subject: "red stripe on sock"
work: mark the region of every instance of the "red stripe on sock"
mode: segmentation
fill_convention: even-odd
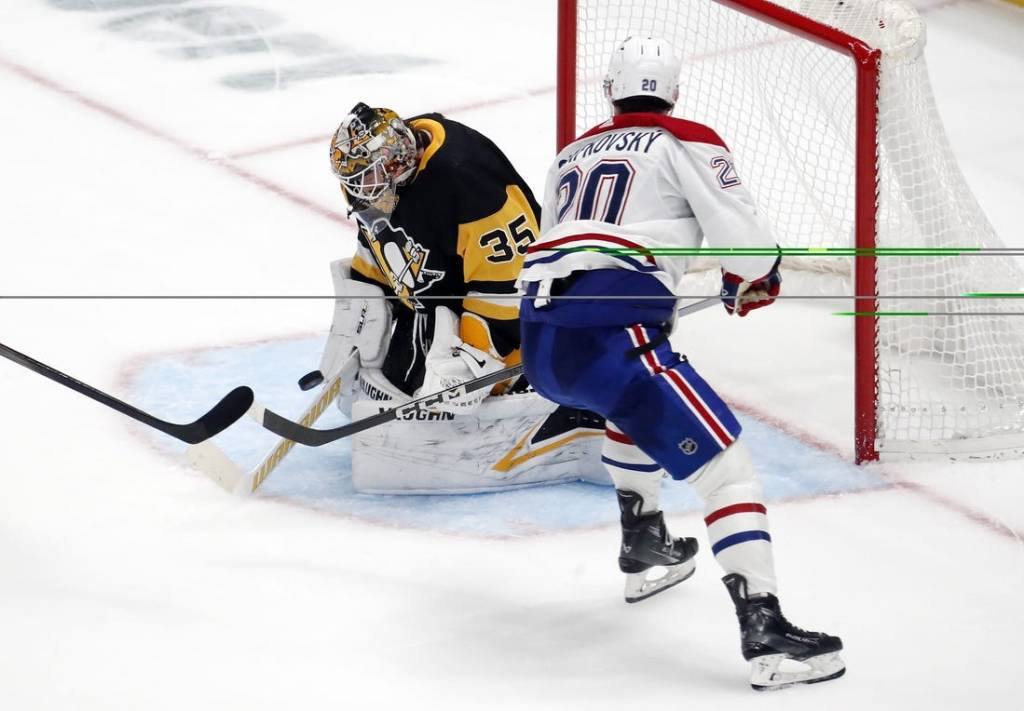
[[[709,526],[716,521],[730,515],[742,513],[757,513],[766,514],[766,508],[763,504],[757,503],[739,503],[718,509],[705,517],[705,523]]]

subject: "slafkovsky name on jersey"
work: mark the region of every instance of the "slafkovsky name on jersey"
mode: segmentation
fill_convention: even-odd
[[[559,161],[559,169],[566,164],[580,160],[597,153],[609,151],[648,153],[655,141],[665,133],[658,129],[642,131],[630,130],[605,133],[596,136],[585,145],[580,147]]]

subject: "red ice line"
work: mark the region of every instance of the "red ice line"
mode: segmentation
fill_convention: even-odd
[[[153,138],[169,144],[188,155],[210,165],[216,166],[248,182],[341,225],[352,227],[341,213],[323,207],[281,186],[245,169],[222,160],[214,160],[210,158],[208,152],[200,148],[99,101],[86,96],[24,66],[0,57],[0,66],[42,87],[64,96],[83,106]]]
[[[917,483],[903,480],[893,473],[876,464],[870,464],[870,468],[889,483],[883,489],[896,489],[914,494],[944,508],[952,511],[1000,536],[1024,544],[1024,531],[1017,530],[996,518]],[[810,446],[843,459],[849,457],[840,448],[750,405],[729,400],[731,407],[738,411],[756,418]]]
[[[527,90],[520,93],[444,108],[438,111],[444,114],[453,114],[512,102],[556,92],[554,85],[542,88]],[[326,145],[329,137],[325,135],[317,135],[239,152],[229,155],[228,159],[240,159],[322,142]]]
[[[0,66],[42,87],[64,96],[83,106],[153,138],[169,144],[186,154],[203,162],[217,167],[267,191],[343,226],[351,229],[352,225],[341,213],[324,207],[308,199],[229,161],[327,140],[322,136],[307,138],[230,155],[223,159],[212,159],[207,151],[99,101],[86,96],[56,81],[8,59],[0,56]],[[443,112],[455,113],[499,104],[553,92],[555,87],[546,87],[503,97],[446,108]]]

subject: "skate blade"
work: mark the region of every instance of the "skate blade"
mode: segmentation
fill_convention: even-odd
[[[627,574],[624,593],[625,601],[629,603],[639,602],[682,582],[692,576],[695,571],[695,560],[691,559],[677,565],[664,567],[665,572],[662,576],[648,580],[646,575],[654,569],[638,573]]]
[[[799,662],[807,665],[807,669],[796,671],[779,670],[780,663],[790,658],[784,654],[767,655],[751,660],[751,687],[759,691],[776,690],[799,684],[808,684],[821,682],[841,677],[845,672],[845,665],[837,651],[816,656]]]

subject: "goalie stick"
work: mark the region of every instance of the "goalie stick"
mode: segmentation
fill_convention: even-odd
[[[0,355],[22,366],[107,406],[135,420],[189,444],[196,444],[214,436],[242,417],[253,403],[254,393],[248,386],[239,386],[230,392],[210,410],[193,422],[185,424],[180,424],[164,421],[11,348],[0,342]]]
[[[282,437],[256,467],[249,471],[244,471],[234,462],[211,440],[187,447],[186,457],[193,466],[229,492],[241,495],[254,493],[280,464],[295,445],[294,441]],[[311,427],[341,392],[342,384],[352,378],[358,369],[359,361],[357,354],[353,354],[337,375],[330,378],[314,401],[308,406],[298,420],[301,425]],[[324,379],[318,370],[300,378],[300,389],[307,390],[316,386],[304,387],[311,382],[322,383]]]
[[[516,376],[523,372],[523,365],[516,365],[412,401],[345,425],[329,429],[316,429],[291,421],[255,402],[249,413],[264,428],[287,439],[306,446],[317,447],[355,434],[390,421],[414,419],[417,412],[424,411],[435,405],[449,401]],[[684,315],[702,310],[720,302],[718,297],[711,297],[679,309],[676,315]]]

